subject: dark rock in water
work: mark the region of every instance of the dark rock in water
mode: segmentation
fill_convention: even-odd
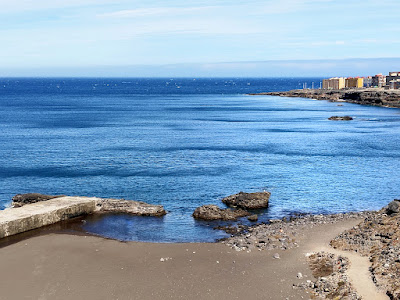
[[[249,216],[248,215],[247,219],[252,222],[257,222],[258,220],[258,215],[254,214]]]
[[[203,205],[203,206],[196,208],[196,209],[193,214],[193,217],[197,219],[208,220],[235,220],[238,218],[250,215],[250,213],[244,210],[240,209],[235,210],[229,209],[222,209],[215,205]]]
[[[400,212],[400,200],[398,199],[393,200],[395,201],[390,202],[386,208],[386,214],[390,215],[392,214],[396,214]]]
[[[63,197],[66,195],[48,195],[36,193],[28,193],[26,194],[19,194],[15,195],[12,199],[12,206],[15,207],[20,207],[26,204],[37,203],[35,202],[45,201],[56,198]]]
[[[342,121],[346,121],[353,120],[353,118],[349,116],[333,116],[327,119],[330,119],[328,120]]]
[[[161,205],[154,205],[139,201],[128,200],[120,199],[99,199],[96,204],[98,212],[119,213],[124,213],[142,216],[162,216],[166,214],[165,208]]]
[[[222,230],[229,234],[234,235],[236,235],[246,231],[248,228],[248,226],[244,225],[239,225],[235,226],[230,225],[226,226],[217,226],[212,229],[221,230]]]
[[[222,202],[231,207],[238,207],[244,209],[259,209],[268,207],[269,199],[271,194],[265,190],[264,192],[246,193],[242,192],[223,198]]]

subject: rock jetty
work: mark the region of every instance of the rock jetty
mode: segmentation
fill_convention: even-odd
[[[240,209],[222,209],[220,208],[216,205],[204,205],[195,209],[193,216],[195,219],[206,220],[236,220],[241,217],[249,216],[251,214],[250,213],[244,210]]]
[[[267,95],[287,97],[292,97],[309,98],[319,100],[327,100],[335,102],[338,101],[353,103],[364,105],[382,106],[389,107],[400,108],[400,90],[387,90],[375,88],[369,88],[367,89],[345,89],[335,90],[313,89],[303,89],[279,92],[274,92],[251,94],[249,95]]]
[[[231,195],[222,199],[222,202],[228,206],[232,207],[236,207],[244,209],[258,209],[267,208],[269,203],[270,193],[266,191],[262,191],[264,192],[260,192],[250,193],[240,192],[237,194]]]
[[[107,199],[91,197],[81,197],[55,196],[32,193],[29,194],[20,194],[13,197],[13,207],[0,211],[0,238],[6,237],[59,222],[65,220],[84,215],[95,213],[122,213],[146,216],[161,216],[167,213],[161,205],[153,205],[142,202],[119,199]]]

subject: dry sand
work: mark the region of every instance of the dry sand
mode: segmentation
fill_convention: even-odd
[[[309,229],[299,243],[299,247],[284,251],[280,250],[244,252],[237,252],[221,243],[162,244],[131,242],[126,243],[97,237],[62,234],[51,234],[34,237],[0,248],[0,299],[10,300],[15,299],[220,299],[308,299],[309,295],[301,289],[292,289],[293,284],[313,278],[306,262],[305,253],[318,250],[328,245],[329,241],[342,231],[355,225],[362,220],[347,220],[337,224],[322,224]],[[296,278],[299,271],[304,275],[303,279]],[[274,253],[279,253],[280,259],[273,259]]]

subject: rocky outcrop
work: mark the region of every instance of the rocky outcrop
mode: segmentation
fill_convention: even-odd
[[[269,203],[270,193],[266,191],[263,192],[247,193],[242,192],[223,198],[222,201],[225,204],[231,207],[236,207],[244,209],[256,209],[267,208]]]
[[[400,299],[400,281],[397,279],[400,278],[400,218],[399,201],[395,200],[377,214],[371,215],[357,226],[340,234],[338,237],[331,241],[331,245],[335,248],[346,250],[354,251],[364,256],[368,256],[372,264],[370,269],[374,281],[380,289],[385,290],[390,299]]]
[[[386,208],[384,208],[385,213],[389,215],[400,213],[400,200],[398,199],[393,200],[395,201],[390,202]]]
[[[220,208],[216,205],[203,205],[203,206],[196,208],[193,214],[193,217],[197,219],[206,220],[235,220],[241,217],[248,216],[251,214],[245,210],[239,209],[234,210],[230,209],[222,209]]]
[[[248,216],[247,219],[252,222],[257,222],[258,220],[258,215],[256,214],[255,214]]]
[[[267,95],[287,97],[293,97],[308,98],[320,100],[341,101],[359,104],[400,108],[400,90],[388,90],[373,88],[369,88],[367,89],[345,89],[335,90],[313,89],[306,89],[277,92],[250,94],[251,95]]]
[[[349,261],[347,258],[324,252],[319,252],[308,255],[307,259],[311,270],[315,280],[307,280],[307,282],[294,286],[301,287],[309,291],[314,296],[310,299],[318,298],[316,299],[339,299],[358,300],[362,299],[356,292],[356,291],[349,281],[346,271],[349,265]]]
[[[118,199],[100,199],[96,201],[97,211],[101,212],[114,213],[123,213],[144,216],[162,216],[166,214],[166,212],[162,205],[154,205],[143,202],[130,200]]]
[[[329,120],[340,121],[346,121],[353,120],[353,118],[349,116],[333,116],[328,118]]]
[[[306,98],[310,98],[320,100],[324,100],[337,101],[341,99],[341,93],[337,90],[313,90],[301,89],[299,90],[294,90],[279,92],[270,92],[266,93],[250,94],[251,95],[265,95],[276,96],[287,97]]]
[[[61,197],[63,197],[66,195],[48,195],[37,193],[28,193],[24,194],[19,194],[15,195],[12,199],[12,206],[15,207],[20,207],[24,205],[48,200]]]
[[[400,91],[377,90],[373,90],[369,89],[370,90],[353,90],[344,92],[342,98],[351,102],[359,104],[368,105],[381,106],[400,107]]]

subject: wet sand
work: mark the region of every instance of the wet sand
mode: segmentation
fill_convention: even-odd
[[[313,278],[306,262],[305,253],[318,250],[343,230],[350,228],[362,220],[346,220],[336,224],[322,224],[311,228],[299,235],[299,247],[287,250],[269,250],[246,252],[238,252],[221,243],[165,244],[130,242],[122,242],[90,236],[52,233],[19,241],[0,249],[0,299],[226,299],[308,299],[309,295],[303,289],[293,289],[293,285]],[[299,271],[304,275],[303,279],[296,278]],[[275,253],[280,254],[280,259],[273,259]]]

